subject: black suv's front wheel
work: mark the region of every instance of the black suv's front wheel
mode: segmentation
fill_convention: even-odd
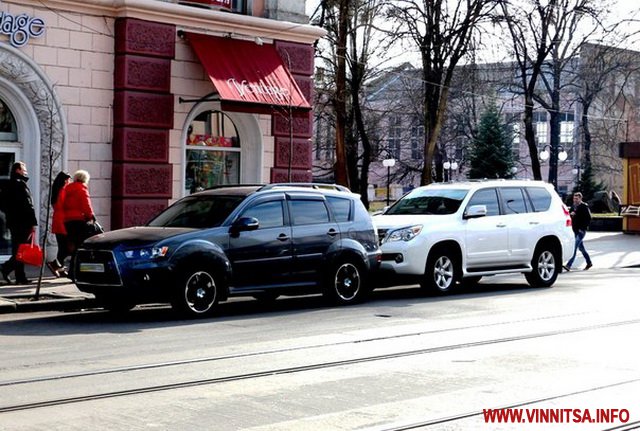
[[[325,284],[324,295],[330,301],[337,304],[344,305],[355,303],[361,301],[365,295],[364,276],[364,271],[361,264],[357,262],[352,258],[340,260],[331,267]]]
[[[172,301],[172,307],[180,313],[189,317],[200,317],[210,314],[213,310],[219,299],[219,287],[215,277],[210,270],[199,267],[191,267],[183,272],[179,278],[178,284],[174,293]]]

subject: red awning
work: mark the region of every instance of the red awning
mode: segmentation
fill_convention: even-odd
[[[187,33],[187,38],[219,94],[222,102],[232,105],[241,104],[247,108],[251,109],[251,105],[259,105],[263,107],[290,107],[307,109],[311,108],[273,45],[269,44],[259,45],[253,42],[193,33]]]

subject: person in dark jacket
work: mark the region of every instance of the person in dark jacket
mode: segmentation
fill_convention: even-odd
[[[579,191],[573,194],[573,205],[571,209],[572,226],[575,236],[575,242],[574,251],[572,256],[564,267],[565,271],[570,271],[577,254],[577,251],[580,250],[586,261],[586,265],[584,270],[590,269],[593,265],[590,257],[584,245],[584,239],[591,221],[591,213],[588,205],[582,201],[582,195]]]
[[[2,266],[1,270],[3,278],[9,283],[11,283],[10,274],[15,271],[16,283],[21,284],[26,284],[30,282],[26,277],[23,263],[16,260],[17,251],[20,244],[29,243],[31,235],[35,235],[37,223],[32,197],[27,182],[29,178],[27,168],[24,162],[18,161],[12,165],[10,179],[5,192],[3,194],[3,200],[6,200],[6,211],[7,225],[11,233],[12,255],[10,259]]]
[[[69,254],[69,248],[67,244],[67,232],[64,223],[64,211],[65,189],[72,177],[66,172],[62,171],[56,177],[52,185],[51,196],[51,202],[53,210],[51,232],[55,234],[58,248],[56,259],[46,262],[49,268],[56,277],[67,277],[68,274],[64,266],[64,260]]]

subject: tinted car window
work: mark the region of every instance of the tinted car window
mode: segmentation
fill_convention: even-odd
[[[551,204],[552,197],[546,189],[541,187],[526,187],[526,190],[532,203],[534,212],[543,212],[548,210]]]
[[[189,196],[175,203],[149,222],[147,226],[166,227],[176,227],[207,228],[219,226],[229,215],[245,198],[245,196]]]
[[[243,216],[248,217],[253,217],[259,220],[259,229],[277,227],[284,225],[283,201],[277,201],[265,202],[258,204],[244,212]]]
[[[400,215],[405,214],[453,214],[458,210],[462,201],[467,194],[467,190],[459,189],[416,189],[408,194],[397,202],[384,213],[387,214]]]
[[[522,189],[510,187],[511,188],[501,188],[500,192],[503,199],[505,214],[521,214],[527,212],[525,201],[525,197],[523,195]]]
[[[495,189],[491,188],[487,189],[478,190],[472,197],[469,202],[468,206],[477,205],[485,205],[487,210],[487,216],[500,215],[498,199]]]
[[[291,200],[290,203],[291,213],[294,225],[329,223],[329,215],[326,207],[323,201],[319,200]]]
[[[332,197],[327,197],[327,201],[337,222],[346,222],[352,220],[351,211],[351,200],[347,199]]]

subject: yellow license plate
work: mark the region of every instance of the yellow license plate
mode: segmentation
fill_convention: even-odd
[[[100,263],[80,263],[80,267],[79,268],[80,272],[100,273],[104,273],[105,269],[104,268],[104,264]]]

